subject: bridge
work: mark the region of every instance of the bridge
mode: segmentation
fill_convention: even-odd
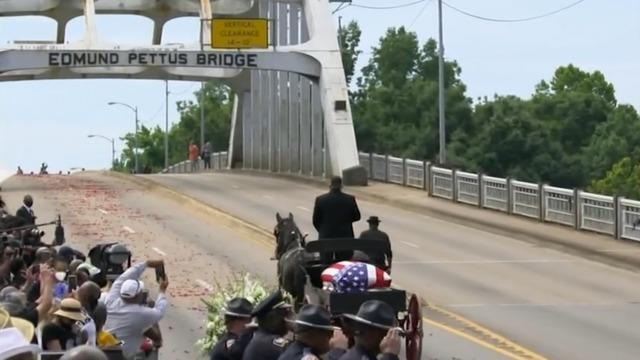
[[[302,230],[312,233],[311,212],[314,197],[325,189],[323,178],[339,174],[358,186],[366,176],[370,186],[346,188],[358,197],[363,216],[376,215],[382,218],[382,229],[392,236],[394,251],[394,282],[424,298],[425,358],[500,359],[636,359],[640,349],[640,328],[629,323],[640,316],[638,281],[640,231],[634,225],[640,214],[640,202],[510,179],[443,168],[419,159],[404,159],[388,155],[358,153],[334,29],[326,1],[196,1],[142,0],[125,4],[118,0],[27,1],[7,0],[0,2],[0,16],[42,15],[59,22],[55,43],[8,44],[0,49],[0,81],[21,81],[60,78],[127,78],[184,80],[221,79],[236,92],[229,150],[213,156],[214,171],[190,174],[186,163],[172,165],[163,174],[144,176],[86,173],[67,176],[12,178],[2,184],[4,200],[17,205],[25,192],[35,195],[39,217],[47,218],[61,212],[67,221],[72,245],[82,247],[116,238],[125,241],[141,257],[166,257],[175,305],[163,325],[167,334],[165,358],[198,358],[192,342],[202,334],[202,314],[198,300],[213,289],[212,281],[244,269],[274,282],[274,264],[268,261],[273,245],[266,233],[274,226],[274,212],[293,212]],[[162,45],[163,25],[178,16],[209,18],[265,17],[271,19],[268,49],[216,50],[210,47],[209,29],[203,28],[201,44]],[[154,20],[153,43],[129,48],[103,41],[95,30],[95,17],[104,14],[136,14]],[[84,16],[88,32],[81,43],[65,44],[65,24],[76,16]],[[355,231],[365,229],[361,221]]]

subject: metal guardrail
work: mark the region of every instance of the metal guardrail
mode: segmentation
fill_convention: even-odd
[[[200,172],[205,171],[204,166],[204,161],[201,159],[197,161],[197,166],[193,172],[191,161],[187,160],[178,163],[170,166],[161,173],[185,173]],[[211,159],[211,170],[222,170],[228,168],[228,152],[217,152],[212,154]]]
[[[589,193],[574,189],[567,189],[541,184],[519,181],[514,179],[493,177],[434,166],[427,162],[377,154],[359,153],[360,164],[367,170],[369,179],[422,189],[428,191],[429,195],[484,208],[539,220],[573,227],[579,230],[586,230],[632,240],[640,241],[640,201]]]

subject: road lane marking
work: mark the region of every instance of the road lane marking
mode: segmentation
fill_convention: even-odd
[[[624,252],[630,252],[628,253],[636,252],[640,252],[640,249],[604,249],[600,250],[597,251],[601,252],[609,253]]]
[[[239,186],[234,184],[232,186],[233,189],[239,189]]]
[[[206,282],[205,281],[200,279],[196,279],[195,282],[202,287],[209,291],[213,291],[214,289],[214,287],[210,284]]]
[[[576,262],[576,260],[554,259],[514,259],[512,260],[435,260],[413,261],[394,261],[394,265],[397,264],[420,264],[429,265],[452,264],[515,264],[524,263],[522,264],[531,263],[535,264],[538,263],[544,264],[549,263],[571,263]]]
[[[400,241],[404,244],[410,247],[415,248],[419,248],[419,246],[410,242],[404,241]]]
[[[109,213],[109,212],[103,209],[99,208],[98,207],[98,211],[105,215],[108,215]]]
[[[152,247],[152,250],[156,252],[157,253],[162,256],[166,256],[167,254],[161,250],[156,247]]]
[[[476,323],[462,316],[444,309],[431,303],[428,308],[446,316],[462,324],[464,329],[470,330],[482,336],[476,337],[457,329],[442,323],[423,317],[423,321],[440,328],[465,338],[477,344],[502,354],[512,359],[521,360],[527,359],[540,360],[547,360],[547,358],[535,352],[528,349],[523,346],[496,333],[491,330]]]
[[[297,206],[297,208],[303,211],[307,212],[311,212],[311,210],[305,207],[301,206]]]
[[[262,197],[269,200],[273,200],[274,198],[273,196],[267,195],[262,195]]]
[[[131,228],[127,226],[124,226],[121,228],[131,234],[135,234],[135,231]]]

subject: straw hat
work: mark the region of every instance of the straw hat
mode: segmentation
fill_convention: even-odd
[[[54,315],[66,318],[77,321],[83,321],[86,319],[86,315],[84,314],[83,309],[81,304],[77,299],[67,298],[62,300],[60,304],[60,309],[54,313]]]
[[[9,314],[4,308],[0,308],[0,329],[15,328],[21,333],[26,341],[30,342],[33,338],[35,331],[33,324],[26,320],[20,318],[12,317]]]

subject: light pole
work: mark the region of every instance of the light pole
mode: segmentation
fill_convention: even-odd
[[[120,105],[126,107],[135,112],[135,123],[134,146],[134,156],[135,166],[134,164],[136,174],[139,173],[138,150],[139,146],[138,141],[138,126],[139,121],[138,118],[138,108],[124,103],[118,102],[110,102],[107,104],[111,106],[116,105]]]
[[[113,170],[115,166],[115,140],[114,138],[110,138],[102,135],[92,134],[88,135],[88,138],[94,138],[96,137],[104,139],[110,142],[111,142],[112,152],[112,158],[111,165],[112,163],[111,169]]]
[[[446,165],[446,139],[445,116],[445,95],[444,72],[444,55],[443,32],[442,9],[442,0],[438,0],[439,31],[439,102],[439,161],[441,165]]]
[[[169,106],[168,102],[169,100],[169,87],[168,80],[165,80],[165,128],[164,145],[165,169],[169,168],[169,143],[168,139],[169,135],[169,116],[168,112]]]

